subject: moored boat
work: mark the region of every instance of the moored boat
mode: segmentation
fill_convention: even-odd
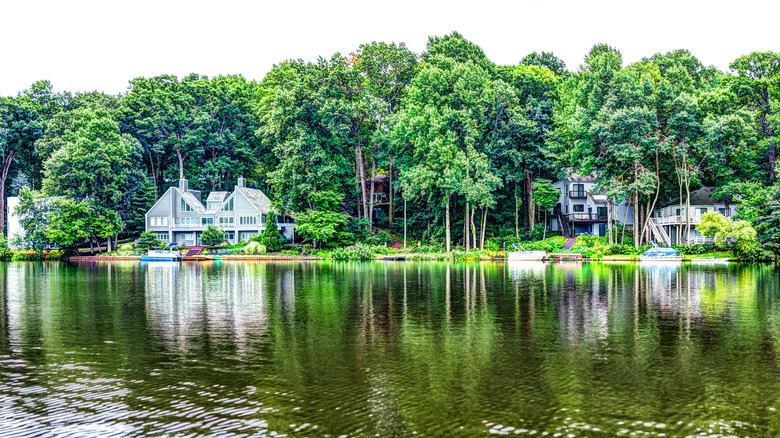
[[[507,259],[510,261],[541,261],[546,257],[547,253],[544,251],[529,251],[527,250],[517,243],[513,243],[513,246],[518,250],[516,251],[507,253]]]
[[[727,257],[723,258],[711,257],[701,257],[699,258],[692,258],[691,261],[693,263],[710,263],[708,264],[717,263],[729,263],[731,259]]]
[[[662,248],[653,243],[653,248],[650,249],[644,252],[639,258],[640,261],[661,261],[680,262],[682,261],[682,257],[678,251],[672,248]]]
[[[178,244],[174,242],[169,244],[167,249],[163,250],[149,250],[146,255],[141,256],[141,261],[176,261],[181,260],[181,256],[179,251],[174,249]]]

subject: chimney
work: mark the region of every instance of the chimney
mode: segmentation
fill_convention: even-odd
[[[185,192],[189,191],[188,190],[188,183],[187,179],[181,178],[183,179],[179,179],[179,189]]]
[[[246,187],[246,179],[242,177],[239,177],[237,181],[237,186],[240,187]]]

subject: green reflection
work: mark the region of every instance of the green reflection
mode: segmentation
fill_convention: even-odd
[[[0,263],[0,430],[63,434],[104,426],[130,436],[245,433],[306,435],[405,436],[411,435],[468,436],[487,434],[494,427],[585,436],[611,436],[641,431],[671,435],[724,434],[763,436],[780,433],[776,356],[780,337],[780,282],[775,265],[641,265],[630,263],[285,263],[141,264],[128,262],[91,264]]]

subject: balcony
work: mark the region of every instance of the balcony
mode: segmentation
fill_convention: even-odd
[[[564,215],[566,222],[607,222],[607,218],[606,215],[600,215],[597,213],[572,213]]]
[[[587,195],[587,192],[583,191],[570,191],[569,194],[569,198],[572,199],[586,199]]]

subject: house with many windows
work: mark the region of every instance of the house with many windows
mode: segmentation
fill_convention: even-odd
[[[260,190],[247,187],[245,178],[238,178],[237,184],[232,192],[220,191],[211,192],[203,205],[200,191],[189,189],[187,179],[180,179],[178,186],[169,188],[151,208],[146,214],[146,231],[153,231],[162,242],[175,242],[181,245],[193,246],[201,244],[200,237],[201,233],[209,224],[225,230],[226,240],[232,244],[242,240],[247,241],[252,235],[260,233],[264,230],[268,213],[273,211],[269,198]],[[294,222],[290,217],[276,215],[277,225],[283,238],[294,238]]]
[[[563,236],[572,237],[586,233],[593,236],[607,236],[608,208],[608,197],[600,190],[597,179],[592,175],[579,175],[568,169],[565,172],[565,177],[552,184],[560,193],[559,201],[553,209],[550,219],[550,229],[554,231],[560,231]],[[613,222],[626,225],[629,229],[633,227],[633,208],[625,203],[612,200],[612,210]]]
[[[655,240],[667,244],[710,243],[714,240],[702,236],[696,228],[701,221],[703,214],[712,211],[719,212],[725,216],[730,217],[736,214],[736,209],[724,201],[720,201],[714,198],[715,187],[703,187],[690,193],[690,209],[686,212],[686,200],[675,199],[656,208],[650,222]],[[686,233],[690,222],[690,230]]]

